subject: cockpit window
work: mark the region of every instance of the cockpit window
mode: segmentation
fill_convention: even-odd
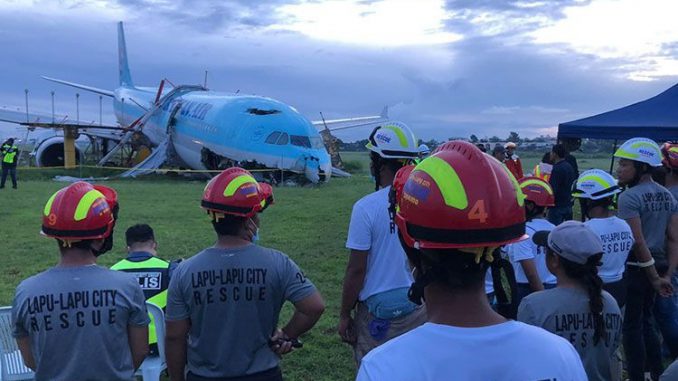
[[[284,145],[288,144],[289,140],[289,137],[287,133],[282,133],[279,138],[276,144],[279,145]]]
[[[303,136],[292,135],[291,137],[291,141],[292,145],[304,147],[309,148],[311,148],[311,143],[309,137]]]
[[[265,142],[269,144],[276,144],[277,141],[281,133],[277,131],[276,132],[272,132],[267,138]]]
[[[254,115],[268,115],[280,113],[280,111],[278,110],[273,109],[267,110],[256,108],[249,108],[248,110],[247,108],[247,112]]]
[[[321,137],[317,136],[313,137],[310,137],[310,140],[312,148],[317,149],[323,149],[325,148],[324,143]]]

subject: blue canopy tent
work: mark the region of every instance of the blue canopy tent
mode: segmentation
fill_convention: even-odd
[[[558,138],[580,138],[624,140],[635,137],[646,137],[660,142],[678,139],[678,84],[655,96],[634,104],[586,118],[559,124],[558,131]]]

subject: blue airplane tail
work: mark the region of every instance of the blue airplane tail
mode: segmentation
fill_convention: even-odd
[[[120,86],[133,88],[134,86],[131,75],[128,62],[126,45],[125,40],[124,34],[123,23],[119,21],[118,26],[118,47],[119,69],[119,84]]]

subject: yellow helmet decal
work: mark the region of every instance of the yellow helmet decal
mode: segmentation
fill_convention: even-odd
[[[504,164],[501,164],[502,169],[506,172],[508,176],[512,183],[513,183],[516,200],[519,206],[522,207],[524,206],[524,201],[526,197],[523,193],[520,185],[513,174],[511,172]]]
[[[545,181],[541,180],[534,179],[530,179],[520,183],[521,189],[526,187],[530,185],[537,185],[541,186],[545,188],[549,194],[553,195],[553,192],[550,186]]]
[[[97,199],[101,198],[105,199],[103,194],[97,190],[94,189],[87,192],[79,201],[75,211],[74,218],[76,221],[80,221],[86,218],[89,211],[93,204]]]
[[[578,182],[579,183],[586,181],[592,181],[599,184],[600,185],[605,189],[612,187],[612,184],[610,184],[602,178],[600,176],[594,175],[589,175],[580,179]]]
[[[672,146],[674,147],[669,148],[669,152],[676,153],[678,153],[678,147],[676,146]]]
[[[228,197],[233,196],[238,189],[243,185],[248,183],[252,183],[257,185],[257,181],[251,176],[247,175],[240,175],[231,181],[227,186],[224,191],[223,196]]]
[[[454,168],[444,160],[434,156],[430,156],[415,167],[413,171],[421,171],[429,175],[437,185],[442,195],[446,205],[458,209],[463,210],[468,207],[468,200],[465,188]]]
[[[398,138],[400,143],[402,147],[407,148],[409,147],[408,143],[407,138],[401,128],[397,126],[391,125],[387,125],[382,128],[387,129],[388,129],[394,132]]]
[[[52,205],[54,201],[54,200],[59,192],[60,191],[57,191],[50,197],[45,206],[43,212],[45,216],[48,216],[50,214]]]

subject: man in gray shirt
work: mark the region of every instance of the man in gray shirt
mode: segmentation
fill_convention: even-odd
[[[631,381],[643,381],[645,369],[650,369],[653,379],[657,379],[663,370],[660,342],[654,327],[654,312],[655,290],[662,297],[669,297],[673,291],[671,279],[678,263],[678,205],[670,192],[652,180],[653,168],[661,166],[661,154],[659,146],[653,140],[642,138],[633,138],[624,143],[615,154],[619,159],[616,171],[620,186],[628,186],[627,190],[621,193],[618,200],[618,217],[625,220],[631,228],[635,242],[627,264],[626,278],[628,282],[627,300],[623,328],[624,349],[627,360],[628,375]]]
[[[281,252],[256,245],[252,242],[259,225],[258,213],[272,202],[271,186],[257,183],[248,172],[240,168],[230,168],[212,179],[205,189],[201,206],[210,214],[217,237],[215,245],[182,262],[174,272],[168,291],[167,314],[167,361],[172,381],[195,380],[283,380],[279,366],[280,356],[301,345],[297,338],[313,327],[324,310],[324,302],[316,289],[294,262]],[[296,312],[283,328],[277,328],[280,310],[286,300],[292,302]],[[187,365],[189,374],[183,376]]]
[[[117,380],[131,381],[135,370],[142,362],[148,350],[148,319],[143,292],[134,277],[128,274],[114,271],[96,265],[96,257],[104,252],[113,229],[114,220],[110,205],[116,203],[115,199],[107,198],[88,183],[77,182],[55,193],[44,208],[42,234],[57,239],[61,256],[57,266],[23,281],[17,287],[12,309],[13,332],[26,365],[36,371],[36,380]],[[115,196],[115,192],[107,187],[107,194]]]

